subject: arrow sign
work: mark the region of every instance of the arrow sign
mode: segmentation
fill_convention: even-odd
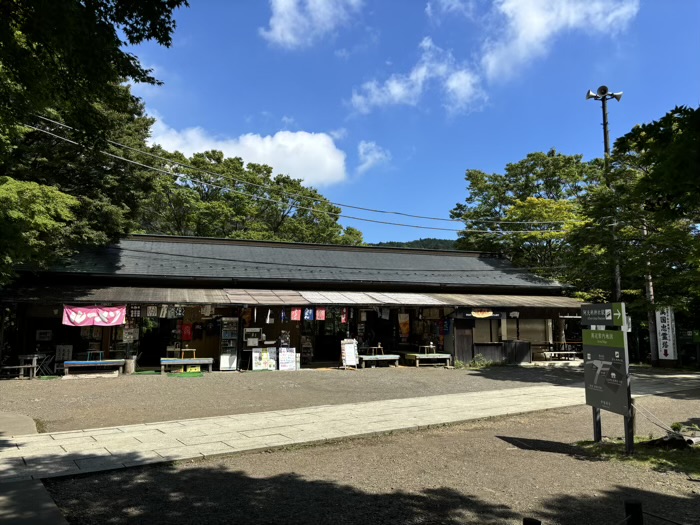
[[[582,316],[581,323],[584,325],[596,325],[610,327],[624,327],[626,319],[625,303],[607,303],[605,304],[586,304],[582,305]]]

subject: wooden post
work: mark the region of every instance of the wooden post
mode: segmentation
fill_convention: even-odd
[[[644,521],[641,501],[635,500],[627,500],[624,502],[625,508],[625,516],[628,517],[627,521],[627,525],[643,525]]]

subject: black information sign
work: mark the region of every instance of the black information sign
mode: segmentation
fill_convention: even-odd
[[[586,393],[586,404],[625,416],[629,416],[630,405],[627,338],[625,332],[608,330],[583,330],[584,377]]]

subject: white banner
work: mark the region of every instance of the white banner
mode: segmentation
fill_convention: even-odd
[[[673,360],[677,359],[676,337],[675,328],[675,319],[672,307],[663,307],[656,310],[656,325],[659,359]]]

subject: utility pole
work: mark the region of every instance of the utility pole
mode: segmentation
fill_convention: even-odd
[[[586,96],[587,100],[591,98],[602,102],[604,141],[604,150],[605,154],[604,161],[604,174],[607,188],[612,188],[612,183],[610,171],[610,145],[608,125],[607,101],[613,98],[619,102],[623,94],[622,92],[615,93],[611,93],[606,86],[600,86],[595,93],[590,89]],[[614,271],[613,272],[613,294],[615,302],[621,302],[621,279],[620,260],[616,242],[616,233],[617,227],[616,214],[614,214],[612,228],[612,248],[615,252],[613,258]]]

